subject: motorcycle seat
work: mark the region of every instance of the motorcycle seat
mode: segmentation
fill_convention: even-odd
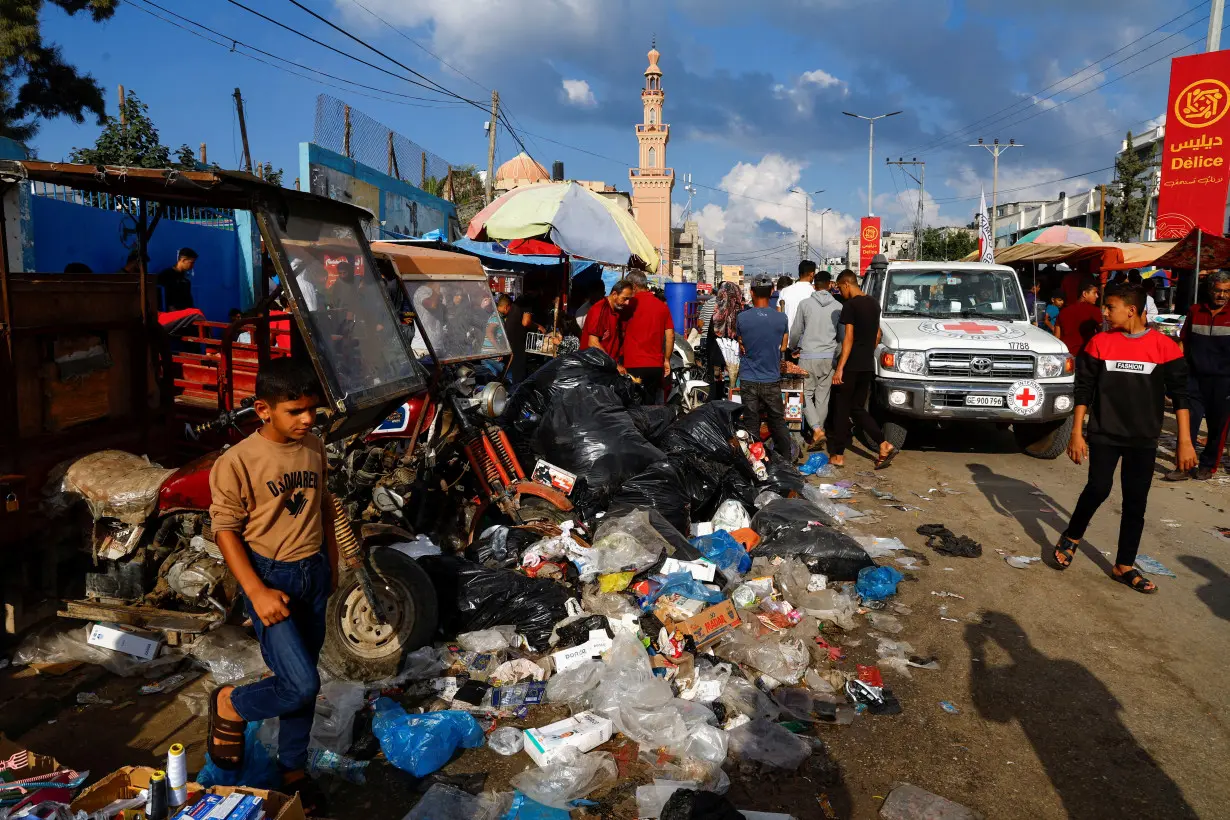
[[[175,471],[150,462],[147,457],[116,450],[104,450],[86,456],[72,463],[66,470],[61,487],[62,492],[80,497],[86,502],[95,518],[115,518],[126,524],[143,524],[157,506],[159,491],[164,481]]]

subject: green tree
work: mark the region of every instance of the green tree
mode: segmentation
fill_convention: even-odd
[[[0,135],[25,143],[38,133],[40,119],[48,119],[63,115],[78,123],[83,123],[87,114],[93,113],[101,125],[104,121],[105,111],[102,87],[89,75],[80,73],[64,59],[59,46],[42,40],[40,16],[45,0],[0,0]],[[49,0],[70,15],[86,12],[96,23],[109,19],[114,13],[119,0]]]
[[[171,166],[170,150],[160,142],[159,134],[148,114],[148,108],[133,92],[129,92],[122,104],[119,117],[106,116],[103,125],[103,129],[92,148],[76,148],[70,154],[71,161],[82,164],[153,168],[166,168]]]
[[[257,175],[264,180],[272,184],[280,186],[282,185],[284,170],[280,168],[275,169],[270,162],[266,162],[262,165],[258,165],[257,171]]]
[[[917,259],[924,261],[957,261],[977,249],[977,239],[964,229],[928,227],[923,229],[920,238]]]
[[[1104,239],[1116,241],[1131,241],[1140,237],[1145,211],[1149,178],[1156,165],[1157,142],[1146,152],[1138,152],[1134,146],[1132,132],[1126,134],[1125,149],[1115,159],[1115,176],[1106,198],[1105,231]]]

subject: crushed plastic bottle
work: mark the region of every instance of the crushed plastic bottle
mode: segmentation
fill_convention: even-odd
[[[370,761],[359,761],[337,753],[329,749],[316,747],[309,749],[306,770],[311,777],[318,778],[326,774],[338,777],[347,782],[357,785],[365,785],[366,781],[365,771]]]
[[[503,756],[510,756],[516,754],[523,748],[524,738],[522,731],[510,726],[504,726],[493,730],[487,739],[487,745],[495,752]]]

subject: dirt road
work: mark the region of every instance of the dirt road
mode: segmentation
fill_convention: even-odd
[[[991,818],[1225,817],[1230,797],[1224,762],[1230,760],[1229,699],[1221,678],[1230,644],[1230,544],[1209,530],[1230,520],[1225,514],[1226,483],[1153,484],[1143,550],[1175,572],[1178,578],[1155,577],[1161,593],[1146,598],[1107,577],[1117,533],[1118,489],[1100,512],[1073,567],[1062,574],[1041,563],[1015,570],[995,550],[1026,556],[1047,555],[1083,484],[1084,470],[1067,461],[1039,462],[1017,454],[1008,433],[963,429],[914,438],[892,468],[874,477],[858,454],[851,457],[842,477],[890,491],[918,511],[898,511],[862,492],[857,506],[880,515],[879,523],[852,528],[867,534],[895,535],[930,560],[901,585],[897,601],[911,608],[900,636],[920,654],[939,657],[939,671],[914,670],[910,679],[884,675],[905,708],[897,717],[860,716],[852,725],[820,729],[839,776],[818,761],[801,777],[781,783],[736,777],[730,795],[738,807],[792,812],[801,819],[825,816],[815,798],[822,793],[841,817],[873,818],[895,782],[908,781],[979,810]],[[104,697],[135,702],[118,709],[65,707],[23,734],[23,744],[100,775],[123,764],[152,763],[172,741],[188,742],[193,763],[199,764],[204,726],[178,697],[136,698],[134,681],[107,679],[89,684]],[[333,817],[399,820],[413,801],[405,776],[378,762],[367,788],[338,786]],[[984,544],[981,558],[945,558],[925,548],[916,526],[937,521]],[[494,768],[488,787],[500,785],[525,762],[477,750],[450,765],[450,772]],[[8,679],[3,714],[45,702],[47,685]],[[853,662],[874,663],[876,642],[862,624],[856,632],[836,635]],[[933,596],[931,591],[955,592],[965,600]],[[942,710],[940,700],[955,705],[956,715]]]

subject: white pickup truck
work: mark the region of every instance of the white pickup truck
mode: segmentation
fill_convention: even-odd
[[[910,425],[925,422],[990,422],[1010,424],[1021,451],[1038,458],[1052,459],[1063,453],[1072,430],[1074,362],[1061,340],[1030,323],[1020,285],[1013,269],[1003,265],[950,262],[876,262],[870,267],[862,289],[880,303],[882,338],[877,353],[877,383],[870,402],[891,444],[902,447]]]

